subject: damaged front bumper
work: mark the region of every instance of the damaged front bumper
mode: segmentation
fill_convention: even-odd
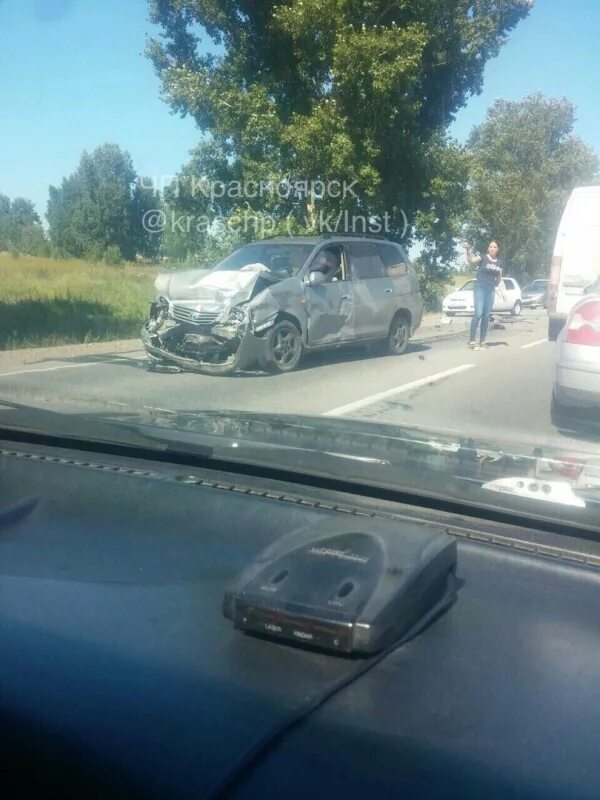
[[[157,319],[153,308],[150,318],[141,331],[141,339],[147,354],[153,362],[172,364],[183,370],[212,375],[223,375],[250,368],[255,365],[262,369],[268,368],[267,346],[265,339],[255,335],[248,323],[238,326],[216,324],[208,332],[203,332],[190,326],[173,324],[169,319]]]

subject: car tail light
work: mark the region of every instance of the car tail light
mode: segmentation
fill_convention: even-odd
[[[600,300],[594,299],[586,302],[575,308],[570,317],[567,324],[566,335],[566,342],[572,344],[595,346],[600,347]]]
[[[556,305],[562,260],[562,256],[553,256],[551,262],[551,268],[549,284],[548,288],[547,305],[549,312],[556,312]]]

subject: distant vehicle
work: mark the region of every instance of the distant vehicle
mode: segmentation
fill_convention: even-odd
[[[558,230],[552,259],[547,304],[549,314],[548,329],[548,337],[552,342],[556,340],[573,306],[585,295],[586,289],[600,277],[600,186],[577,187],[572,193],[566,205]]]
[[[555,365],[555,376],[552,399],[552,421],[559,425],[567,419],[575,419],[586,411],[600,410],[600,297],[589,295],[575,305],[572,309],[566,323],[558,336]]]
[[[343,235],[267,239],[241,247],[213,269],[160,274],[155,283],[157,296],[141,335],[149,359],[208,374],[226,374],[255,365],[277,372],[289,372],[296,368],[306,351],[373,342],[383,342],[390,354],[401,355],[406,348],[410,337],[421,323],[423,308],[418,277],[406,254],[400,246],[387,240]]]
[[[522,303],[523,307],[532,308],[540,307],[541,308],[545,308],[547,303],[547,290],[548,292],[549,281],[545,279],[536,279],[525,287],[522,292]]]
[[[514,316],[519,316],[523,307],[521,289],[514,278],[504,278],[496,290],[493,308],[493,313],[510,313]],[[475,284],[475,279],[468,281],[457,290],[447,295],[442,302],[443,310],[449,317],[458,314],[473,314],[474,308],[473,292]]]

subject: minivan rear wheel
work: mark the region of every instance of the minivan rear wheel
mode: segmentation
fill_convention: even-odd
[[[387,341],[387,348],[389,353],[393,355],[401,355],[406,351],[410,337],[410,324],[406,317],[402,315],[398,315],[394,319],[391,325]]]
[[[511,312],[512,316],[520,316],[522,309],[522,304],[520,300],[517,300],[515,303]]]

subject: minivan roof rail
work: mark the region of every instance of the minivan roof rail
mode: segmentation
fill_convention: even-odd
[[[319,234],[319,238],[325,239],[338,238],[363,238],[390,241],[387,237],[381,234],[350,232],[343,231],[341,232],[323,233]]]

